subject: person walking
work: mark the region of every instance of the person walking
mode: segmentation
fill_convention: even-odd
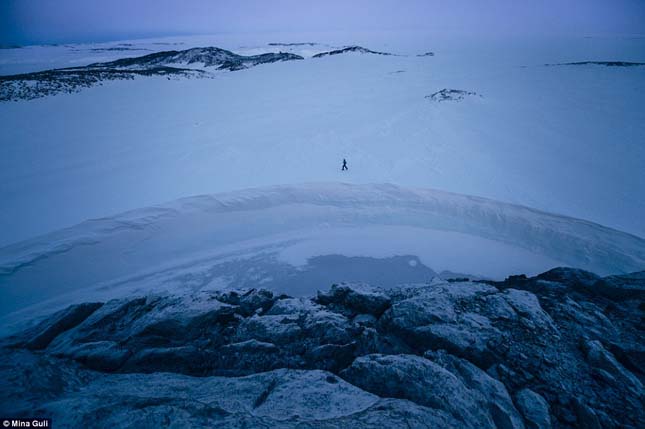
[[[341,171],[343,171],[348,170],[347,163],[346,159],[343,159],[343,161]]]

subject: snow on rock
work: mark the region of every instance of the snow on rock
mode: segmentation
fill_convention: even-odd
[[[238,340],[243,341],[251,338],[276,344],[280,344],[292,342],[304,334],[298,323],[298,315],[268,315],[262,316],[254,315],[248,319],[240,326],[238,334]]]
[[[389,56],[394,55],[391,53],[374,51],[360,46],[351,46],[343,48],[334,50],[326,52],[323,52],[313,55],[312,58],[319,58],[336,55],[348,53],[352,53],[354,52],[364,54],[371,54]]]
[[[18,344],[24,345],[28,349],[36,350],[46,348],[51,342],[55,338],[60,334],[74,327],[82,322],[96,310],[103,305],[100,303],[82,303],[84,304],[73,305],[56,313],[32,328],[28,329],[21,338],[23,338]]]
[[[610,374],[605,380],[611,380],[615,378],[616,382],[628,387],[638,394],[643,392],[643,385],[638,379],[621,365],[610,352],[605,349],[600,341],[596,340],[583,340],[581,345],[586,357],[590,364],[600,370]]]
[[[139,57],[125,58],[109,62],[91,64],[87,67],[94,68],[107,68],[130,69],[145,68],[150,66],[167,65],[172,64],[191,65],[196,64],[206,67],[218,66],[218,69],[223,69],[234,71],[265,63],[270,63],[279,61],[302,60],[301,56],[289,53],[267,53],[249,56],[239,55],[227,50],[215,47],[202,47],[179,51],[163,51]]]
[[[640,297],[641,299],[645,298],[645,288],[643,280],[645,280],[645,271],[623,275],[609,276],[601,279],[594,283],[591,287],[596,293],[610,297],[617,298],[627,298]]]
[[[461,101],[468,97],[477,96],[481,97],[482,96],[473,91],[469,91],[453,89],[447,89],[445,88],[425,97],[437,102],[450,101]]]
[[[205,47],[203,48],[193,48],[182,51],[163,51],[141,56],[124,58],[108,62],[95,63],[80,67],[74,67],[5,76],[0,76],[0,102],[9,101],[28,100],[64,92],[71,93],[111,80],[131,80],[139,76],[190,77],[204,77],[204,70],[195,67],[207,68],[217,66],[218,70],[236,71],[262,64],[281,61],[302,60],[301,56],[290,53],[266,53],[249,56],[243,56],[217,47]]]
[[[122,417],[131,423],[167,418],[186,424],[231,427],[243,425],[282,427],[372,427],[378,422],[385,426],[528,428],[559,427],[640,427],[645,420],[642,407],[642,301],[632,292],[639,275],[624,276],[624,293],[609,297],[580,286],[580,279],[593,277],[563,268],[534,277],[512,276],[503,281],[451,282],[435,279],[429,283],[381,289],[368,285],[337,286],[323,295],[332,299],[280,297],[262,289],[200,292],[182,296],[158,294],[71,307],[18,334],[0,340],[0,414],[27,415],[37,408],[74,428],[99,412],[105,425]],[[357,313],[374,307],[374,297],[387,298],[388,308],[383,312]],[[621,280],[613,276],[614,288],[621,288]],[[38,338],[36,350],[26,339]]]
[[[435,363],[431,360],[411,355],[381,355],[375,354],[358,357],[351,366],[341,372],[342,377],[365,390],[383,397],[407,399],[419,404],[443,411],[452,415],[466,428],[495,428],[499,427],[524,428],[523,424],[504,387],[499,382],[492,379],[480,370],[470,364],[469,370],[479,373],[502,392],[504,404],[500,405],[495,402],[497,398],[484,396],[489,392],[468,386],[469,381]],[[497,413],[504,414],[504,426],[497,426],[495,420],[500,418]],[[509,413],[505,415],[502,409]]]
[[[328,293],[319,292],[317,296],[317,302],[325,305],[334,304],[344,308],[353,313],[366,313],[379,316],[390,306],[390,298],[384,293],[378,289],[365,284],[350,284],[342,283],[339,285],[333,284]]]
[[[532,293],[524,290],[508,289],[504,293],[504,297],[507,301],[519,315],[524,317],[528,322],[534,324],[539,329],[546,330],[550,329],[557,332],[557,330],[550,316],[543,311],[537,297]]]

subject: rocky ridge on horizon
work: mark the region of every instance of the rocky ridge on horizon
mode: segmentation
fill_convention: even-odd
[[[218,70],[237,71],[263,64],[285,61],[302,60],[301,56],[290,53],[267,53],[249,56],[238,55],[230,51],[214,47],[195,48],[179,51],[165,51],[134,57],[123,58],[109,62],[95,63],[84,66],[49,70],[14,75],[0,76],[0,102],[7,101],[29,100],[61,93],[72,93],[112,80],[131,80],[139,76],[160,76],[171,78],[207,77],[206,68],[214,67]],[[193,68],[196,64],[203,68]]]

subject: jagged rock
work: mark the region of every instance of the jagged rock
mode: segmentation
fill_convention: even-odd
[[[183,346],[181,347],[159,348],[151,348],[142,350],[130,357],[118,368],[123,372],[140,372],[144,373],[159,372],[180,372],[184,374],[197,375],[201,375],[208,374],[210,369],[210,361],[213,359],[212,352],[201,350],[193,346]]]
[[[415,333],[418,337],[423,339],[423,343],[436,349],[445,349],[458,356],[467,357],[473,361],[483,366],[491,365],[496,360],[496,355],[494,351],[489,348],[489,344],[495,343],[501,335],[501,332],[493,328],[489,322],[478,326],[472,324],[468,327],[464,327],[454,324],[435,324],[425,327],[418,328]]]
[[[641,300],[645,299],[645,271],[624,275],[618,275],[605,277],[597,281],[592,287],[594,292],[612,299],[628,299]]]
[[[135,350],[143,347],[180,345],[203,335],[205,330],[211,339],[217,341],[217,330],[213,328],[220,324],[227,324],[235,320],[234,309],[230,306],[215,300],[160,297],[143,297],[130,300],[114,300],[107,303],[94,312],[80,324],[55,338],[48,347],[51,352],[61,355],[73,354],[75,349],[82,344],[103,341],[117,342],[124,347]]]
[[[270,315],[302,314],[320,310],[322,307],[313,302],[309,299],[305,298],[283,298],[275,301],[273,305],[265,314]]]
[[[596,413],[581,400],[577,397],[573,402],[573,406],[575,413],[577,417],[578,427],[588,429],[602,429],[600,422]]]
[[[229,427],[372,427],[376,426],[487,427],[521,427],[520,409],[528,427],[543,427],[550,417],[553,427],[568,428],[584,425],[635,428],[644,426],[642,372],[645,346],[642,337],[643,304],[640,300],[630,298],[638,287],[639,274],[597,280],[589,273],[562,267],[535,277],[512,276],[502,282],[434,279],[430,284],[402,285],[384,291],[361,285],[341,285],[315,298],[291,298],[260,289],[198,293],[193,295],[136,297],[83,306],[71,307],[2,342],[0,349],[0,411],[30,415],[34,409],[47,411],[72,427],[88,423],[91,415],[101,415],[106,425],[124,419],[135,424],[168,426],[171,420],[187,425]],[[344,383],[338,375],[355,384],[358,397],[372,396],[374,401],[323,421],[314,419],[315,410],[283,420],[272,413],[260,415],[259,409],[288,407],[289,395],[275,396],[284,380],[280,368],[301,369],[303,374],[324,369],[324,383]],[[230,403],[247,404],[231,408],[228,402],[203,401],[205,392],[195,388],[194,376],[230,394]],[[619,290],[627,283],[631,295],[598,293],[591,290],[600,281],[613,282]],[[188,386],[183,393],[155,385],[159,371],[176,386]],[[78,421],[62,410],[79,406],[78,401],[86,401]],[[321,377],[313,379],[311,392],[326,389]],[[248,385],[239,377],[272,374]],[[114,402],[102,403],[91,391],[114,398]],[[131,382],[141,389],[133,396]],[[515,406],[507,393],[514,392]]]
[[[518,409],[524,418],[527,429],[548,429],[552,428],[548,404],[542,396],[528,388],[526,388],[519,391],[515,396],[515,403]]]
[[[605,349],[599,341],[595,340],[582,341],[581,345],[588,361],[593,366],[608,373],[615,379],[619,381],[639,395],[643,395],[643,385],[638,379],[621,365],[610,352]]]
[[[334,421],[320,421],[310,424],[303,425],[298,427],[339,429],[350,428],[363,428],[367,429],[380,428],[402,428],[406,427],[413,428],[452,429],[462,427],[461,423],[449,414],[441,410],[424,407],[420,407],[412,402],[405,400],[390,399],[384,398],[365,410]]]
[[[254,315],[241,323],[238,330],[236,337],[238,341],[243,341],[251,339],[278,344],[286,344],[294,341],[304,334],[298,323],[299,318],[295,315],[268,315],[262,316]]]
[[[354,353],[356,349],[356,343],[351,343],[349,344],[325,344],[309,350],[305,356],[305,359],[310,362],[310,365],[317,368],[335,372],[337,372],[351,364],[354,357]]]
[[[19,349],[0,349],[0,416],[33,416],[33,411],[45,402],[57,399],[69,392],[80,389],[90,381],[100,375],[96,373],[90,373],[77,364],[68,360],[59,360],[50,356]]]
[[[580,327],[585,327],[584,331],[586,335],[595,338],[613,338],[617,335],[617,330],[611,321],[603,314],[601,309],[594,304],[589,302],[580,304],[567,296],[563,301],[557,305],[558,310],[564,315],[566,315],[576,322]]]
[[[362,327],[375,327],[378,321],[378,319],[374,316],[370,314],[358,314],[352,319],[352,323],[357,326]]]
[[[251,67],[256,65],[281,61],[301,60],[304,58],[294,54],[282,52],[278,53],[266,53],[258,55],[247,56],[239,55],[223,49],[214,47],[199,47],[181,51],[165,51],[132,58],[125,58],[114,61],[103,63],[97,63],[89,65],[88,67],[100,68],[124,68],[128,69],[135,68],[142,68],[161,65],[188,64],[203,64],[204,67],[209,67],[218,66],[218,68],[233,71]]]
[[[237,71],[262,64],[284,61],[303,60],[301,56],[284,52],[245,56],[215,47],[200,47],[181,51],[163,51],[141,56],[124,58],[108,62],[91,64],[86,66],[57,69],[14,75],[0,76],[0,101],[7,101],[32,99],[64,92],[71,93],[111,80],[131,80],[138,76],[206,77],[205,70],[182,66],[200,64],[205,68],[217,66],[219,70]]]
[[[277,299],[271,291],[264,289],[251,289],[241,294],[240,294],[235,291],[230,291],[226,293],[222,294],[217,297],[218,301],[233,305],[238,307],[238,312],[244,316],[249,316],[258,312],[263,313],[270,309]]]
[[[471,97],[476,96],[480,97],[482,96],[473,91],[466,91],[464,90],[450,89],[445,88],[425,97],[434,101],[440,102],[447,101],[462,101],[467,97]]]
[[[334,304],[348,310],[351,314],[364,313],[371,314],[378,317],[390,306],[391,300],[383,291],[365,284],[350,283],[352,284],[343,283],[339,285],[334,284],[328,293],[318,292],[317,298],[317,302],[324,305]]]
[[[427,359],[411,355],[368,355],[357,358],[350,367],[341,372],[341,376],[353,384],[380,396],[407,399],[419,404],[447,412],[460,421],[463,427],[494,428],[498,427],[523,428],[523,423],[503,386],[473,366],[463,362],[456,363],[466,375],[462,379],[443,367]],[[489,403],[484,395],[495,392]],[[503,403],[498,401],[497,395],[504,397]]]
[[[15,345],[24,347],[33,350],[38,350],[46,348],[51,342],[55,338],[62,333],[73,328],[82,322],[97,309],[102,306],[102,303],[85,303],[83,304],[73,305],[53,315],[25,333],[22,338],[11,339],[11,341],[16,341]]]
[[[509,304],[509,300],[500,294],[492,294],[490,295],[486,295],[483,299],[485,304],[489,309],[491,316],[492,320],[498,319],[509,320],[516,320],[518,315],[514,308]]]
[[[503,294],[506,300],[520,316],[524,317],[525,323],[529,323],[542,331],[548,331],[557,332],[557,329],[553,321],[549,315],[543,311],[538,299],[534,294],[527,291],[512,289],[507,289]]]
[[[74,347],[64,351],[53,351],[52,355],[62,357],[69,357],[89,368],[100,371],[111,372],[118,370],[125,363],[132,353],[129,349],[124,347],[113,341],[97,341],[93,342],[88,342],[79,344]]]
[[[341,314],[335,313],[331,311],[323,310],[306,314],[303,324],[303,328],[308,338],[315,339],[319,342],[324,343],[345,344],[351,342],[353,337],[351,330],[351,325],[348,318]]]
[[[541,280],[559,283],[576,288],[588,289],[601,278],[593,273],[579,269],[558,267],[536,276],[536,280]]]
[[[431,285],[419,291],[417,295],[394,304],[382,317],[383,326],[405,335],[405,339],[413,348],[422,349],[432,348],[436,349],[443,348],[462,357],[468,358],[486,366],[491,365],[496,352],[488,346],[501,341],[501,333],[484,314],[467,311],[468,307],[485,304],[487,295],[499,292],[496,288],[483,284],[454,283],[448,284]]]
[[[488,402],[491,416],[497,428],[520,428],[524,427],[522,420],[518,412],[515,408],[506,388],[501,382],[489,376],[488,374],[466,360],[455,357],[443,351],[436,352],[430,351],[425,353],[425,357],[434,361],[454,374],[470,389],[475,391],[474,396],[481,395],[479,400]]]
[[[294,362],[280,353],[280,348],[271,343],[263,342],[251,339],[246,341],[224,345],[215,351],[209,356],[211,360],[210,363],[209,373],[220,375],[229,375],[233,376],[246,375],[271,370],[282,367],[298,367],[299,358]]]
[[[338,49],[326,52],[319,53],[312,56],[312,58],[321,58],[326,56],[330,56],[342,54],[352,52],[357,52],[363,54],[371,54],[389,56],[394,55],[390,53],[374,51],[368,49],[360,46],[351,46],[340,49]]]

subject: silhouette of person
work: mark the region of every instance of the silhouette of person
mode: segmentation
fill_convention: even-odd
[[[343,159],[343,162],[341,170],[342,171],[348,170],[347,163],[346,159]]]

